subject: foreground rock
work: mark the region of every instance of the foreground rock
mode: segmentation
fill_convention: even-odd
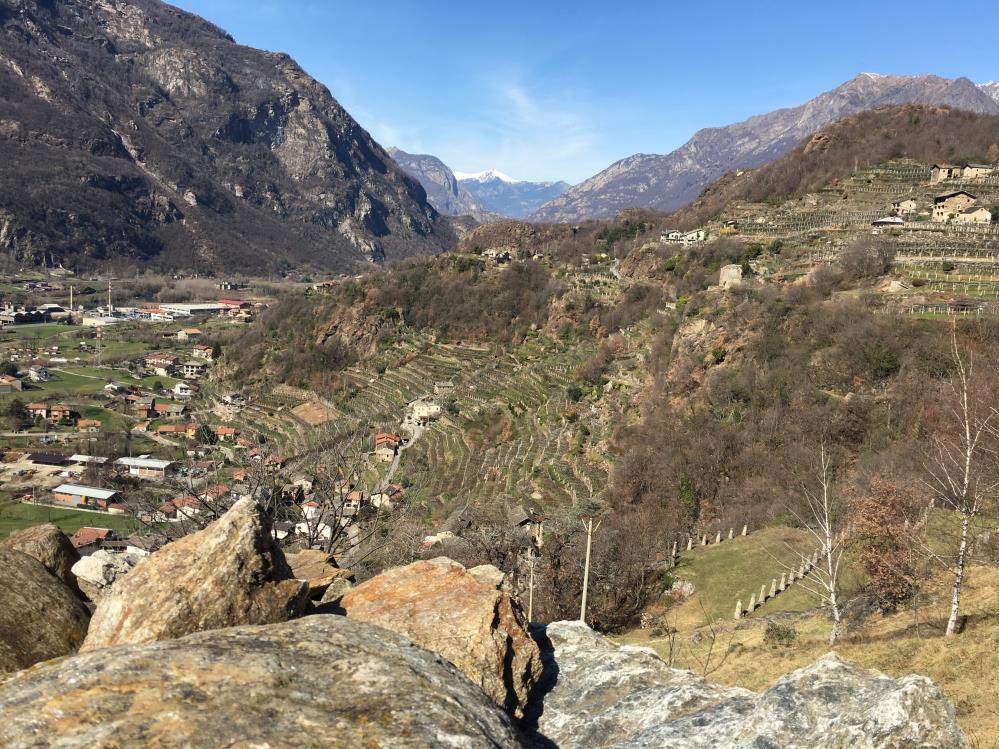
[[[74,653],[84,641],[90,616],[86,607],[73,590],[49,571],[39,560],[13,548],[0,548],[0,673],[18,670],[42,661]]]
[[[85,653],[20,674],[0,684],[0,745],[8,749],[49,746],[71,749],[98,747],[156,747],[160,749],[199,747],[430,747],[504,748],[521,746],[509,719],[457,670],[432,653],[416,647],[397,634],[340,616],[318,615],[286,623],[259,627],[247,626],[194,634],[175,640]]]
[[[0,543],[0,548],[10,548],[18,550],[38,560],[54,575],[73,589],[77,589],[76,577],[72,572],[73,565],[80,560],[80,555],[70,542],[68,537],[55,525],[50,523],[34,526],[12,533]]]
[[[309,549],[296,553],[287,553],[285,557],[294,577],[307,582],[310,590],[310,597],[314,599],[321,599],[326,591],[335,580],[351,578],[352,574],[349,570],[338,568],[331,555],[322,551]]]
[[[266,624],[285,621],[301,614],[307,602],[308,586],[295,578],[271,536],[270,529],[251,498],[238,501],[223,517],[201,531],[174,542],[145,558],[101,599],[93,616],[89,633],[82,650],[176,638],[194,632],[243,624]]]
[[[419,645],[439,653],[457,666],[500,706],[517,716],[522,715],[530,689],[540,675],[541,666],[539,649],[526,631],[520,616],[507,594],[473,576],[462,566],[448,559],[440,558],[389,570],[346,592],[338,604],[348,617],[364,620],[403,634]]]
[[[966,749],[967,744],[957,724],[952,706],[930,680],[915,675],[897,679],[860,669],[830,653],[804,669],[790,673],[762,694],[711,685],[689,672],[672,669],[648,648],[619,647],[578,622],[557,622],[544,629],[552,648],[545,648],[546,678],[543,711],[538,722],[538,732],[561,749],[584,749],[677,746],[688,748],[712,747],[779,747],[786,749],[821,747],[923,747],[927,749]]]
[[[115,583],[119,579],[131,571],[144,556],[138,554],[122,553],[114,553],[104,550],[97,550],[90,555],[83,557],[72,566],[72,572],[82,593],[92,602],[97,603]]]

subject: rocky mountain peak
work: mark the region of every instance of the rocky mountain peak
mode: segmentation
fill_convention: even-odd
[[[951,80],[932,75],[904,76],[863,73],[837,87],[814,98],[797,107],[781,109],[723,127],[699,130],[686,144],[666,155],[636,154],[619,161],[543,206],[531,216],[532,220],[573,222],[588,218],[608,219],[627,208],[644,208],[670,212],[692,201],[713,181],[729,171],[758,167],[791,150],[807,137],[833,122],[859,112],[887,105],[914,103],[938,104],[980,113],[999,113],[999,99],[966,78]]]
[[[238,267],[247,271],[305,266],[344,270],[362,262],[439,251],[455,241],[450,227],[428,203],[423,188],[404,173],[319,82],[309,76],[290,57],[238,45],[225,32],[195,16],[155,0],[60,1],[0,0],[0,89],[6,105],[0,123],[0,156],[7,167],[0,176],[0,225],[4,226],[3,248],[23,261],[84,266],[114,262],[179,269]]]

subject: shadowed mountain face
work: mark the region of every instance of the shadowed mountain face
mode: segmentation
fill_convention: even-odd
[[[390,260],[447,249],[455,240],[451,227],[428,203],[422,186],[404,173],[322,86],[285,55],[240,46],[221,30],[199,18],[154,0],[0,0],[0,210],[0,250],[20,264],[60,263],[81,268],[112,265],[187,270],[279,271],[301,266],[327,270],[351,270],[366,261]]]
[[[999,114],[999,86],[977,86],[966,78],[948,80],[933,76],[888,76],[861,74],[852,80],[797,107],[779,110],[724,127],[701,130],[683,146],[667,155],[636,154],[616,163],[546,204],[532,215],[531,220],[573,222],[588,218],[611,218],[624,208],[646,208],[669,211],[689,203],[710,183],[728,171],[759,166],[791,150],[805,138],[829,124],[852,114],[890,104],[923,103],[945,105],[978,113]]]
[[[411,154],[394,147],[389,147],[388,152],[400,167],[408,174],[419,181],[426,191],[428,200],[436,210],[445,215],[456,216],[469,215],[483,222],[499,218],[499,216],[483,208],[476,200],[459,182],[452,170],[438,158],[431,155],[419,154]]]

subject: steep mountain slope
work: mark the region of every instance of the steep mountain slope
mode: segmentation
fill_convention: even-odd
[[[999,101],[967,79],[948,80],[933,76],[885,76],[866,73],[797,107],[779,110],[724,127],[701,130],[682,147],[667,155],[636,154],[618,162],[547,204],[533,214],[532,220],[572,222],[587,218],[608,218],[625,208],[638,207],[669,211],[690,202],[711,182],[730,170],[757,167],[789,151],[805,138],[830,123],[861,111],[891,104],[922,103],[946,105],[979,113],[999,113]]]
[[[999,102],[999,81],[990,81],[990,82],[979,84],[979,88],[991,97],[994,101]]]
[[[901,105],[878,108],[845,118],[819,131],[790,152],[755,170],[727,174],[708,187],[694,202],[674,213],[669,221],[683,229],[700,225],[734,201],[773,201],[813,191],[848,176],[858,168],[876,165],[893,159],[908,158],[926,164],[941,161],[962,161],[999,163],[999,115],[976,114],[968,111],[928,105]]]
[[[512,218],[526,218],[543,205],[565,193],[572,186],[563,181],[549,182],[534,182],[514,179],[494,169],[478,173],[456,173],[460,185],[476,200],[487,209],[500,215]]]
[[[286,55],[247,48],[204,20],[155,0],[0,0],[0,164],[0,247],[21,263],[61,263],[78,268],[107,264],[203,271],[207,269],[280,270],[304,266],[349,270],[364,261],[392,259],[443,250],[455,240],[450,226],[427,202],[423,187],[406,175],[315,79],[311,78]]]
[[[387,152],[405,172],[419,181],[425,189],[429,201],[438,212],[453,216],[470,215],[482,222],[500,217],[486,210],[463,188],[450,168],[435,156],[423,154],[411,154],[391,146]]]

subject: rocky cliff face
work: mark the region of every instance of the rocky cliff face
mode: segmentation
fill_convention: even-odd
[[[209,23],[155,0],[0,0],[0,164],[0,249],[22,262],[57,263],[86,267],[114,261],[179,269],[279,270],[303,265],[327,269],[349,269],[364,261],[392,259],[442,250],[453,242],[452,230],[428,203],[422,187],[404,173],[322,86],[285,55],[244,48]]]
[[[937,749],[966,749],[968,745],[956,722],[953,708],[928,678],[913,676],[896,679],[859,669],[831,653],[805,668],[788,674],[762,694],[709,684],[691,672],[671,669],[650,649],[617,646],[578,622],[560,622],[547,626],[544,638],[549,646],[543,650],[549,680],[538,725],[539,734],[561,749],[584,749],[681,746],[691,749],[777,747],[784,749],[810,749],[816,747],[933,747]]]
[[[481,222],[492,220],[498,216],[483,208],[468,191],[463,188],[450,168],[435,156],[421,154],[411,154],[390,146],[388,152],[400,167],[408,174],[419,181],[426,191],[428,200],[435,209],[445,215],[455,216],[468,215]]]
[[[778,110],[728,126],[701,130],[683,146],[667,155],[637,154],[619,161],[545,205],[533,214],[532,220],[573,222],[588,218],[611,218],[624,208],[644,208],[671,211],[693,200],[705,187],[728,171],[759,166],[791,150],[806,137],[833,122],[861,111],[891,104],[921,103],[946,105],[979,113],[999,113],[999,103],[991,91],[978,87],[966,78],[948,80],[933,76],[888,76],[863,74],[797,107]]]

